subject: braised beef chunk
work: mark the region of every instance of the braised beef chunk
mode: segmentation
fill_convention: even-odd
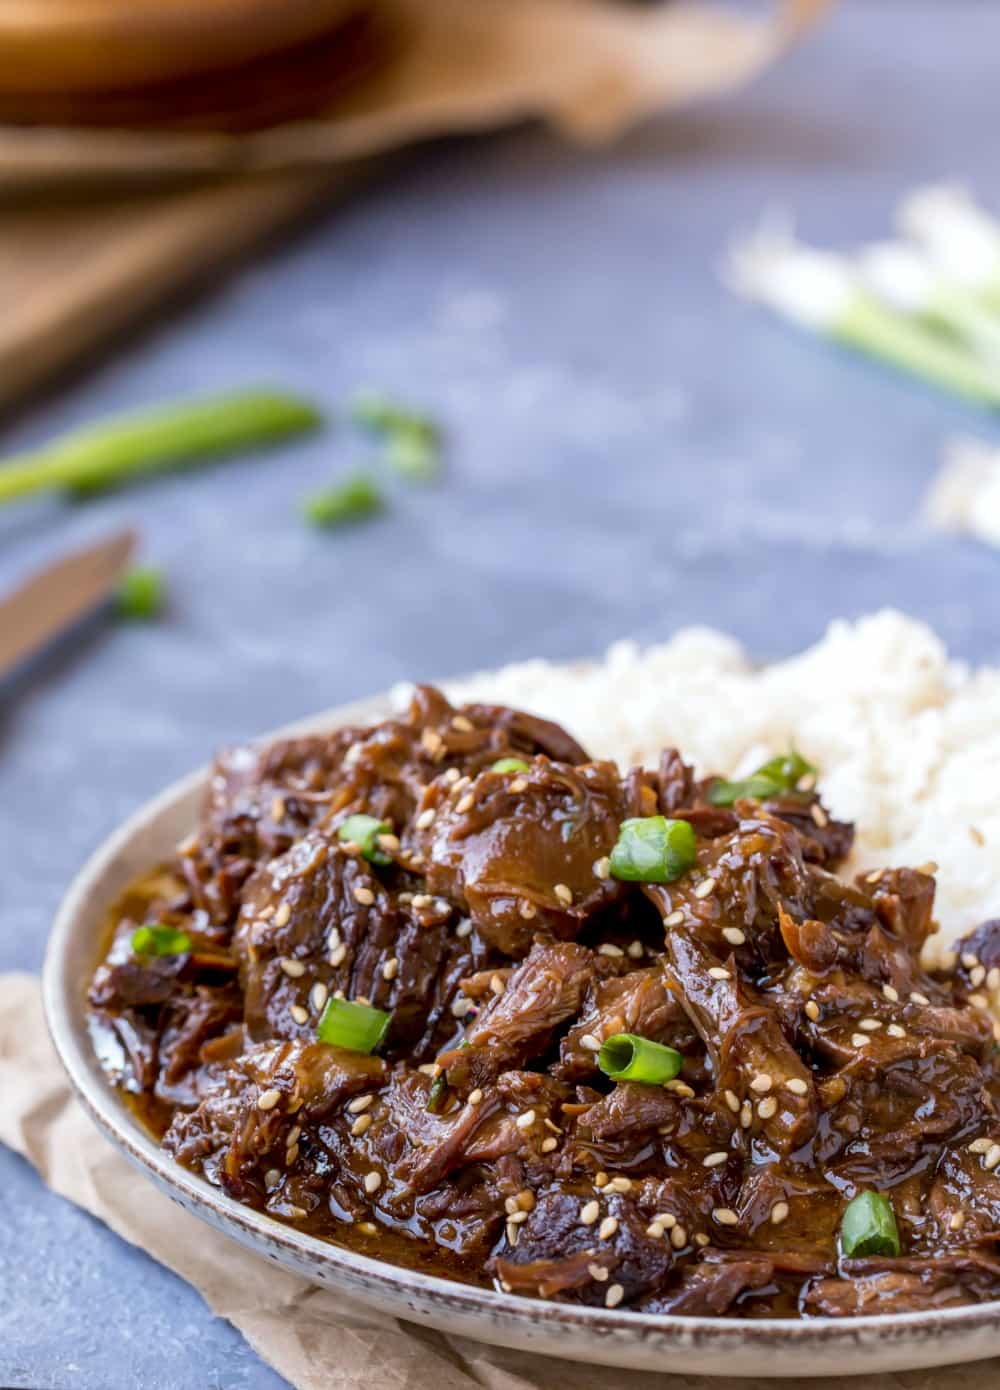
[[[1000,922],[987,922],[958,944],[954,968],[925,969],[920,958],[936,929],[931,866],[837,877],[854,835],[823,806],[811,776],[785,794],[724,804],[674,749],[650,769],[593,761],[561,727],[525,713],[482,704],[455,708],[438,690],[417,686],[405,711],[380,723],[219,754],[199,825],[175,856],[124,895],[88,992],[90,1035],[100,1063],[177,1160],[243,1203],[362,1252],[525,1296],[677,1316],[840,1316],[941,1308],[1000,1297],[1000,1023]],[[658,816],[689,823],[695,861],[674,871],[622,849],[623,821],[640,820],[658,845]],[[864,1193],[888,1222],[859,1244],[844,1211]]]

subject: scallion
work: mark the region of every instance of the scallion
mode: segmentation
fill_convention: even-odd
[[[351,416],[355,422],[383,440],[387,465],[403,476],[424,481],[434,478],[440,470],[442,441],[441,430],[431,419],[393,402],[380,392],[366,392],[357,395],[351,405]]]
[[[805,779],[811,779],[813,785],[819,770],[793,749],[788,754],[778,755],[763,764],[748,778],[734,781],[715,779],[708,790],[708,800],[715,806],[732,806],[737,799],[765,800],[770,797],[790,794],[800,789],[799,784]]]
[[[392,859],[378,847],[378,836],[390,833],[390,828],[385,822],[368,815],[359,813],[348,816],[337,829],[338,838],[343,842],[358,844],[363,857],[370,862],[383,865],[390,863]]]
[[[610,873],[619,880],[653,883],[664,883],[676,880],[696,862],[696,834],[688,821],[653,816],[627,819],[621,826],[618,839],[610,855]]]
[[[255,391],[178,403],[123,416],[67,434],[31,454],[16,457],[0,468],[0,504],[43,490],[62,487],[80,493],[97,492],[140,476],[274,443],[316,427],[322,419],[314,406],[296,397],[271,391]]]
[[[349,1051],[370,1054],[383,1042],[391,1021],[391,1014],[370,1006],[332,997],[327,1002],[317,1026],[317,1036],[320,1041]]]
[[[919,244],[949,282],[981,294],[995,305],[1000,305],[1000,223],[976,203],[965,187],[944,184],[924,186],[911,191],[901,202],[897,219],[902,230]]]
[[[376,484],[367,475],[359,473],[328,489],[313,494],[304,502],[304,513],[307,520],[318,527],[331,528],[351,523],[368,517],[380,511],[384,504],[382,496]]]
[[[442,1071],[434,1079],[429,1089],[426,1110],[431,1113],[438,1113],[443,1106],[448,1088],[447,1072]]]
[[[622,1033],[613,1035],[605,1040],[598,1054],[598,1064],[602,1072],[616,1081],[626,1080],[653,1085],[661,1085],[675,1078],[680,1071],[683,1061],[682,1055],[674,1049],[638,1035]]]
[[[507,757],[498,760],[492,764],[490,771],[497,773],[521,772],[530,770],[530,765],[525,761],[521,759],[513,757]]]
[[[864,1191],[854,1198],[844,1210],[841,1221],[840,1234],[842,1253],[848,1257],[862,1257],[871,1255],[898,1256],[902,1250],[893,1208],[889,1200],[880,1194],[872,1191]]]
[[[192,942],[188,932],[163,924],[147,923],[137,928],[131,935],[130,943],[132,951],[137,955],[162,957],[183,954],[191,949]]]
[[[120,616],[127,619],[145,621],[156,618],[163,610],[165,602],[165,585],[162,571],[148,567],[134,567],[127,572],[120,583],[115,600],[116,609]]]

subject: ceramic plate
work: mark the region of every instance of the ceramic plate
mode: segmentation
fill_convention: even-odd
[[[308,1278],[390,1314],[494,1344],[622,1368],[729,1376],[871,1375],[980,1359],[1000,1353],[1000,1302],[922,1313],[802,1321],[666,1317],[549,1303],[462,1285],[397,1267],[324,1243],[237,1203],[169,1159],[145,1133],[105,1079],[90,1048],[85,1025],[84,1000],[107,911],[124,887],[150,865],[169,857],[176,842],[193,828],[207,777],[205,768],[173,785],[137,813],[96,852],[68,890],[51,934],[44,971],[45,1008],[54,1043],[77,1095],[110,1140],[179,1204],[243,1245]],[[376,721],[388,712],[387,698],[357,703],[280,731],[281,735]]]

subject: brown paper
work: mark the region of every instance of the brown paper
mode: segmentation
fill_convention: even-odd
[[[26,1157],[54,1190],[104,1221],[112,1230],[193,1284],[214,1312],[237,1326],[257,1353],[300,1390],[357,1390],[372,1384],[444,1390],[603,1390],[662,1390],[665,1382],[674,1390],[720,1390],[726,1382],[704,1377],[668,1377],[583,1365],[494,1348],[373,1313],[327,1289],[318,1288],[248,1252],[176,1206],[107,1142],[73,1098],[46,1033],[37,981],[26,974],[0,975],[0,1140]],[[874,1377],[870,1384],[908,1390],[983,1390],[998,1383],[1000,1358],[968,1366]],[[747,1390],[782,1390],[793,1382],[755,1379],[739,1382]],[[809,1383],[817,1390],[832,1390],[868,1381],[822,1378]]]
[[[41,184],[142,179],[196,173],[243,172],[313,167],[373,153],[449,131],[481,129],[539,116],[577,139],[605,140],[653,111],[732,88],[761,70],[829,0],[775,0],[766,18],[753,19],[706,0],[679,0],[653,8],[599,0],[378,0],[377,23],[391,40],[383,57],[319,118],[242,136],[9,126],[0,128],[0,192]]]

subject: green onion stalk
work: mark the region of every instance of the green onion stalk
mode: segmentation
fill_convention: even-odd
[[[0,505],[40,491],[62,489],[81,495],[97,492],[155,473],[250,449],[266,447],[317,427],[322,419],[314,406],[295,396],[272,391],[253,391],[173,404],[117,417],[64,435],[35,452],[15,457],[0,466]]]
[[[842,1252],[847,1257],[861,1258],[867,1256],[899,1256],[901,1244],[892,1204],[887,1198],[876,1192],[864,1191],[854,1198],[844,1210],[841,1221],[840,1238]]]
[[[897,221],[902,232],[918,244],[938,269],[943,280],[981,297],[995,308],[1000,309],[1000,222],[977,204],[967,189],[960,185],[926,185],[914,190],[903,199],[897,212]]]
[[[995,306],[967,286],[945,277],[925,254],[914,246],[899,242],[885,242],[867,248],[859,257],[857,263],[858,274],[868,289],[892,308],[906,315],[916,316],[964,341],[976,353],[1000,366],[1000,304]]]
[[[732,249],[726,269],[726,281],[735,292],[770,307],[785,318],[821,336],[885,362],[952,393],[990,407],[1000,406],[1000,368],[975,356],[963,343],[952,343],[923,322],[886,305],[864,285],[856,269],[846,258],[801,245],[786,231],[764,228],[755,236]]]
[[[606,1038],[598,1054],[598,1065],[604,1074],[616,1081],[630,1081],[653,1085],[662,1085],[676,1077],[681,1069],[684,1057],[675,1049],[638,1035],[622,1033]]]
[[[621,881],[665,883],[674,881],[694,865],[697,851],[695,832],[689,822],[654,816],[628,819],[622,823],[617,841],[610,855],[610,875]]]

